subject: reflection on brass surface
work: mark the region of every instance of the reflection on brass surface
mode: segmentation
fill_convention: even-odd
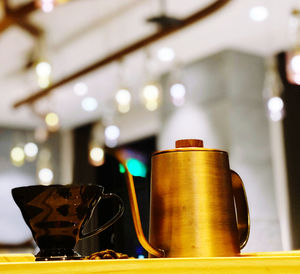
[[[224,256],[238,256],[241,248],[246,244],[249,233],[249,215],[247,202],[242,181],[236,173],[230,170],[228,158],[228,154],[224,151],[185,146],[184,148],[178,148],[154,153],[152,159],[151,184],[150,227],[149,244],[145,238],[141,227],[134,187],[132,177],[127,170],[127,180],[133,218],[138,238],[143,247],[154,256],[179,257]]]
[[[239,236],[240,244],[240,249],[241,249],[245,246],[247,242],[249,237],[250,219],[247,200],[245,191],[242,180],[241,179],[237,173],[231,170],[231,177],[234,196],[237,211],[238,227]]]

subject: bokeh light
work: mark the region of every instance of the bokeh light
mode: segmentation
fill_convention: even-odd
[[[291,60],[290,62],[292,70],[296,73],[300,73],[300,55],[294,55]]]
[[[105,138],[105,142],[106,146],[111,147],[111,148],[116,146],[118,143],[118,139],[120,135],[120,128],[115,125],[110,125],[106,127],[104,131]]]
[[[121,89],[119,90],[118,90],[115,96],[115,99],[117,103],[118,107],[118,111],[122,113],[127,113],[130,109],[131,96],[130,92],[126,89]]]
[[[118,139],[120,135],[120,129],[115,125],[110,125],[105,128],[105,136],[107,139],[114,140]]]
[[[51,184],[54,177],[53,171],[49,168],[43,168],[39,170],[38,175],[39,180],[40,184],[45,185],[49,185]]]
[[[284,106],[283,100],[279,97],[273,97],[269,99],[267,104],[268,106],[269,111],[273,112],[277,112],[282,111],[282,110]]]
[[[172,85],[170,89],[170,93],[172,100],[173,104],[176,106],[180,106],[184,104],[185,98],[186,90],[184,85],[180,83],[176,83]]]
[[[79,96],[83,96],[87,94],[88,90],[88,88],[87,84],[86,84],[83,82],[79,82],[75,84],[73,88],[74,93]]]
[[[47,113],[45,117],[45,121],[49,129],[53,131],[58,129],[59,127],[59,118],[57,114],[53,112],[49,112],[51,113]]]
[[[24,163],[25,158],[25,154],[23,148],[20,146],[16,146],[11,149],[10,156],[12,164],[19,167],[23,165]]]
[[[150,111],[154,111],[155,110],[158,108],[160,95],[160,90],[158,86],[154,84],[147,84],[143,89],[142,94],[145,107]]]
[[[37,77],[45,78],[49,77],[51,73],[52,69],[50,64],[48,62],[42,61],[37,64],[35,70],[36,68],[36,74],[39,76]]]
[[[169,47],[162,47],[164,48],[160,48],[157,53],[157,56],[159,60],[165,62],[169,62],[173,61],[175,57],[175,53],[173,49]]]
[[[95,146],[91,148],[89,152],[89,159],[91,164],[95,166],[101,166],[104,162],[104,152],[103,148],[102,148],[98,146]]]
[[[152,84],[150,84],[146,85],[143,89],[143,98],[147,101],[149,101],[158,100],[159,96],[159,89],[156,85]]]
[[[118,104],[124,105],[129,104],[131,100],[131,96],[130,92],[126,89],[121,89],[119,90],[118,90],[115,96],[115,98]]]
[[[272,97],[268,100],[267,105],[270,119],[275,122],[282,120],[284,112],[284,103],[282,99],[279,97],[275,96],[273,97]]]
[[[263,6],[254,6],[256,7],[252,7],[249,12],[249,16],[252,20],[257,22],[261,22],[267,19],[269,12],[267,8]]]
[[[84,110],[88,112],[90,112],[96,110],[98,106],[98,103],[96,99],[92,97],[87,97],[82,100],[81,105],[83,109]]]
[[[38,153],[38,147],[35,143],[31,142],[29,142],[25,144],[24,149],[25,155],[27,160],[32,161],[35,159]]]

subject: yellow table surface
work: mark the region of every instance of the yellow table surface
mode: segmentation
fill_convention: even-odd
[[[228,274],[243,273],[251,274],[252,273],[278,273],[282,274],[293,273],[300,273],[300,251],[295,251],[291,252],[267,252],[243,254],[239,257],[224,257],[202,258],[168,258],[146,259],[131,259],[109,260],[86,260],[35,262],[33,254],[0,254],[0,274],[10,273],[23,274],[47,273],[51,274],[60,273],[112,273],[116,274],[121,273],[128,273],[132,274],[139,273],[152,273],[150,274],[163,273],[165,274],[170,273],[224,273]]]

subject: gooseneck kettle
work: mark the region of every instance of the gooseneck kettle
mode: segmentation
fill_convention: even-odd
[[[237,256],[248,240],[249,232],[249,213],[247,201],[242,181],[238,174],[230,169],[228,155],[225,151],[203,148],[202,140],[187,139],[176,141],[176,148],[155,152],[152,156],[149,242],[145,237],[142,229],[133,179],[120,155],[115,155],[126,169],[126,178],[135,230],[140,243],[153,257],[190,257],[213,256]]]

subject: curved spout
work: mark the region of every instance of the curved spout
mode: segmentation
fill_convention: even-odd
[[[130,204],[132,216],[136,233],[138,239],[140,243],[146,251],[157,257],[163,257],[165,256],[165,252],[161,249],[155,248],[148,242],[144,235],[141,223],[137,200],[136,195],[133,178],[128,169],[125,162],[121,156],[120,153],[116,152],[112,155],[124,166],[125,170],[126,180],[129,197]]]

